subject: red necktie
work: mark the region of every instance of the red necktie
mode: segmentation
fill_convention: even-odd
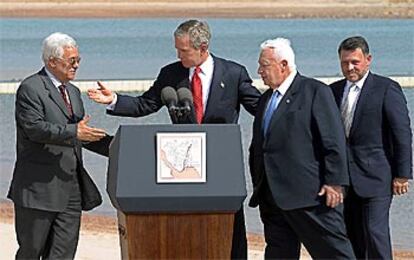
[[[201,71],[200,67],[196,66],[192,79],[192,88],[193,100],[196,118],[198,124],[201,124],[203,116],[203,108],[202,87],[202,83],[199,74]]]
[[[61,85],[58,87],[61,95],[63,99],[68,112],[71,118],[73,116],[73,112],[72,107],[67,96],[66,91],[66,87],[63,85]]]

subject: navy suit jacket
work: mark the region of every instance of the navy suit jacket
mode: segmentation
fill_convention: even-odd
[[[363,86],[355,108],[354,117],[347,144],[349,171],[353,188],[358,195],[362,197],[369,197],[389,195],[392,193],[392,178],[398,177],[412,178],[412,137],[406,99],[399,84],[391,79],[377,75],[369,73]],[[331,85],[338,107],[340,107],[346,80],[344,79],[331,84]]]
[[[205,112],[203,116],[202,123],[237,123],[239,118],[240,104],[250,113],[254,115],[256,111],[260,93],[256,88],[252,86],[252,81],[244,67],[236,63],[213,56],[214,64],[214,70]],[[150,89],[140,96],[134,97],[118,94],[118,99],[116,104],[114,110],[107,110],[108,114],[120,116],[138,117],[147,115],[158,111],[163,105],[161,98],[161,92],[163,88],[169,86],[177,89],[181,87],[190,88],[189,75],[189,69],[185,68],[180,62],[175,62],[162,68],[154,84]],[[175,120],[172,118],[173,123],[196,123],[194,112],[188,116]]]
[[[254,189],[249,205],[254,207],[258,205],[260,198],[259,194],[264,177],[266,177],[275,202],[282,209],[287,210],[314,206],[325,202],[325,198],[317,196],[323,184],[338,185],[348,185],[349,181],[346,165],[346,157],[345,138],[341,120],[331,91],[325,84],[310,78],[303,77],[298,73],[288,90],[283,97],[272,117],[267,135],[263,136],[262,124],[264,112],[268,101],[272,93],[271,89],[265,92],[260,100],[258,111],[254,120],[253,133],[249,159]]]

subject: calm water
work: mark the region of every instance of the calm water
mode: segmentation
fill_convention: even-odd
[[[160,67],[176,59],[172,34],[181,19],[113,19],[109,20],[97,19],[0,19],[0,69],[1,67],[0,80],[20,79],[35,71],[41,66],[40,51],[42,39],[51,33],[57,31],[68,33],[76,38],[80,47],[83,59],[78,79],[152,79],[157,75]],[[215,55],[235,60],[246,65],[252,77],[257,78],[257,67],[258,47],[262,41],[279,36],[290,38],[297,55],[297,63],[301,73],[313,76],[336,76],[339,70],[336,51],[339,42],[350,35],[363,35],[368,39],[374,58],[373,69],[379,73],[390,75],[414,75],[414,20],[329,20],[307,19],[289,20],[240,19],[208,19],[213,35],[211,50]]]
[[[0,121],[3,122],[0,126],[0,200],[5,199],[12,174],[15,158],[15,129],[13,113],[14,105],[14,95],[0,95]],[[394,199],[391,212],[391,221],[393,245],[397,248],[414,250],[414,217],[414,193],[412,189],[408,195]],[[118,126],[123,123],[134,124],[143,124],[170,123],[167,112],[163,109],[156,114],[142,118],[123,118],[110,116],[106,115],[104,107],[89,101],[87,97],[83,96],[84,103],[87,111],[92,117],[92,124],[106,129],[108,133],[114,134]],[[85,150],[85,165],[88,170],[97,184],[104,198],[104,204],[93,211],[95,213],[115,216],[115,212],[106,193],[106,176],[107,162],[105,158]],[[240,121],[242,133],[242,139],[244,150],[245,162],[247,162],[247,149],[251,139],[251,132],[252,118],[247,112],[242,111]],[[257,209],[253,209],[245,205],[248,231],[258,233],[262,233],[262,225],[260,221]],[[414,89],[406,89],[405,92],[410,104],[411,118],[414,118]],[[246,174],[248,194],[249,199],[252,191],[250,176],[246,164]],[[138,93],[129,93],[133,95],[138,95]]]
[[[175,19],[122,19],[118,20],[84,19],[0,19],[0,82],[23,78],[32,73],[38,71],[41,66],[40,49],[42,39],[49,34],[56,31],[68,33],[76,38],[81,50],[82,62],[77,79],[153,79],[158,73],[160,67],[176,59],[172,35],[175,28],[183,20]],[[252,77],[256,78],[258,46],[264,40],[278,36],[289,37],[296,52],[298,69],[304,74],[312,76],[331,76],[338,75],[338,65],[336,51],[338,43],[346,37],[358,34],[367,37],[374,57],[373,71],[387,75],[414,75],[414,20],[278,20],[208,19],[213,35],[211,49],[215,55],[234,60],[246,65]],[[11,177],[15,156],[15,130],[13,113],[14,107],[14,95],[0,95],[0,200],[5,199]],[[397,248],[414,250],[414,191],[406,196],[394,199],[391,212],[391,223],[393,244]],[[93,103],[83,96],[87,112],[92,115],[92,124],[105,129],[113,135],[120,123],[137,124],[170,123],[166,111],[162,110],[157,114],[138,119],[112,117],[106,115],[103,107]],[[105,192],[107,163],[105,158],[85,151],[85,163],[104,197],[104,204],[93,212],[100,214],[116,215]],[[243,137],[244,152],[251,141],[251,130],[252,118],[243,111],[240,120]],[[261,233],[262,229],[257,210],[246,207],[248,231]],[[405,90],[411,112],[411,118],[414,118],[414,89]],[[249,197],[251,193],[251,182],[246,165],[246,174]]]

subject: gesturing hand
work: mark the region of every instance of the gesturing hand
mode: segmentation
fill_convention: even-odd
[[[99,88],[95,89],[88,89],[87,94],[89,98],[98,103],[105,104],[111,104],[114,98],[114,94],[111,90],[107,88],[99,81],[97,81]]]
[[[81,141],[85,141],[90,142],[97,141],[104,137],[105,135],[105,131],[101,129],[90,127],[87,125],[90,119],[90,115],[86,115],[82,120],[78,122],[77,127],[77,139]]]
[[[326,205],[329,207],[334,208],[343,202],[344,197],[342,187],[338,185],[323,185],[319,193],[317,194],[320,196],[326,195]]]

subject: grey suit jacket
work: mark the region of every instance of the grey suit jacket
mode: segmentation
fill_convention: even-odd
[[[82,160],[82,143],[77,140],[77,124],[84,116],[84,109],[79,89],[71,84],[67,84],[67,90],[72,105],[74,116],[70,117],[63,100],[58,90],[47,75],[43,68],[41,71],[25,79],[21,84],[16,94],[15,113],[17,137],[17,156],[12,180],[8,196],[18,206],[50,211],[62,211],[67,205],[73,178],[77,175],[81,189],[82,199],[82,209],[89,210],[97,206],[103,201],[95,185],[84,168]],[[108,154],[108,148],[111,137],[107,137],[98,142],[86,144],[87,147],[103,155]]]

